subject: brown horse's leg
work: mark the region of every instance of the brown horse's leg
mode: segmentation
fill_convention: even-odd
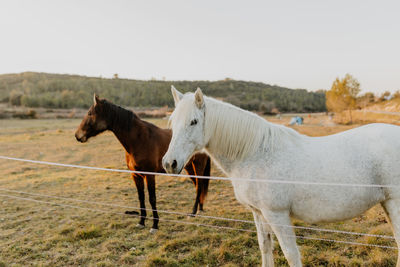
[[[198,186],[202,188],[200,197],[199,208],[200,211],[203,211],[203,205],[208,192],[209,182],[211,180],[207,179],[198,179]],[[211,161],[209,157],[207,157],[205,166],[203,171],[202,176],[210,176],[211,168]]]
[[[191,178],[196,180],[196,199],[193,207],[192,214],[190,215],[194,216],[197,212],[198,208],[200,204],[200,200],[202,192],[202,187],[200,182],[199,179],[195,178]],[[200,206],[200,210],[202,210],[202,206]]]
[[[159,216],[158,215],[156,204],[156,195],[155,180],[155,176],[153,175],[148,175],[147,177],[146,175],[146,179],[149,195],[149,201],[152,207],[153,219],[153,224],[152,229],[158,229]]]
[[[136,174],[132,174],[132,176],[136,185],[138,193],[138,195],[140,203],[140,218],[139,225],[143,226],[144,228],[146,215],[145,202],[144,184],[144,180],[142,176]],[[129,211],[124,212],[127,214],[136,214]]]
[[[192,183],[193,181],[195,188],[196,186],[196,197],[194,205],[191,213],[190,216],[194,216],[197,212],[200,200],[200,196],[201,194],[202,188],[199,183],[199,179],[191,177]],[[185,168],[189,175],[197,175],[196,168],[194,162],[194,156],[192,160],[192,161],[187,164]]]

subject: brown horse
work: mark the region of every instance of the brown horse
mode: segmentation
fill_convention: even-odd
[[[107,130],[112,131],[125,149],[126,153],[126,161],[127,165],[130,170],[165,173],[161,162],[163,156],[167,150],[172,136],[171,130],[167,129],[162,129],[148,122],[142,120],[133,112],[113,104],[104,99],[100,99],[95,95],[93,104],[83,119],[75,134],[76,139],[81,142],[86,142],[89,138],[97,135]],[[155,175],[148,175],[132,174],[133,179],[137,187],[140,204],[140,218],[139,227],[144,227],[146,214],[145,201],[144,184],[146,181],[149,194],[149,201],[152,207],[153,215],[153,224],[151,232],[155,232],[158,228],[158,215],[156,206],[155,179]],[[197,175],[210,176],[210,158],[205,154],[195,154],[185,167],[186,171],[191,175]],[[198,206],[202,211],[204,202],[208,190],[209,180],[203,179],[191,178],[196,188],[197,193],[195,203],[192,211],[192,215],[196,214]],[[125,214],[139,214],[138,212],[132,211],[126,211]]]

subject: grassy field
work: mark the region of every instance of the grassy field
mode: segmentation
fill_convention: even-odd
[[[259,266],[261,259],[255,233],[217,229],[174,222],[160,221],[160,230],[155,234],[148,233],[152,222],[148,222],[145,229],[135,228],[138,218],[122,214],[127,209],[23,194],[0,191],[0,266],[220,266]],[[0,155],[55,162],[125,169],[124,151],[112,133],[105,133],[84,144],[75,141],[74,132],[80,120],[0,120]],[[136,189],[128,174],[45,166],[9,161],[0,159],[0,187],[28,192],[135,207],[139,206]],[[312,240],[298,239],[305,266],[396,266],[397,250],[376,248]],[[165,177],[157,177],[158,209],[185,212],[190,212],[195,196],[195,190],[190,180]],[[205,206],[205,215],[252,220],[251,213],[235,200],[231,183],[223,181],[211,181],[209,194]],[[361,216],[342,223],[312,225],[318,227],[375,234],[393,235],[380,206],[374,208]],[[321,136],[335,133],[357,126],[322,126],[327,117],[305,117],[305,126],[295,126],[296,130],[311,136]],[[392,240],[351,236],[340,234],[315,232],[307,230],[296,230],[296,234],[308,237],[333,239],[392,246],[396,246]],[[166,219],[254,230],[254,224],[221,221],[160,213],[161,219]],[[275,244],[275,262],[278,267],[288,265],[276,241]],[[272,122],[287,123],[289,116],[282,119],[270,118]],[[221,172],[212,166],[212,175],[222,176]],[[153,120],[158,125],[165,126],[166,120]],[[297,225],[308,225],[297,221]],[[50,203],[63,204],[58,206]]]

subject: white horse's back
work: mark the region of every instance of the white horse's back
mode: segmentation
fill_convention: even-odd
[[[400,184],[400,180],[396,178],[400,175],[400,145],[400,127],[394,125],[378,123],[363,126],[329,136],[308,138],[304,147],[307,152],[316,156],[308,158],[311,160],[318,158],[328,170],[326,172],[327,177],[332,176],[338,172],[351,174],[344,177],[339,177],[327,179],[327,181],[332,181],[332,179],[343,180],[349,183],[363,183],[372,182],[376,184]]]

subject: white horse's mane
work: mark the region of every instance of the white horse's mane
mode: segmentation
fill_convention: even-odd
[[[217,150],[221,152],[230,159],[239,159],[261,150],[273,150],[274,148],[284,136],[292,139],[300,134],[290,128],[270,123],[263,118],[251,112],[244,110],[232,105],[209,97],[205,97],[205,126],[204,128],[206,140],[210,140],[209,147],[218,148]]]
[[[284,126],[270,123],[263,118],[251,112],[244,110],[225,102],[220,101],[210,97],[204,96],[205,106],[205,115],[204,130],[205,140],[209,141],[207,147],[212,148],[224,155],[228,158],[233,160],[243,158],[248,155],[253,154],[261,150],[273,150],[280,142],[282,138],[294,140],[301,135],[292,129]],[[179,113],[187,115],[190,108],[194,108],[193,97],[181,100],[189,103],[181,103]],[[176,115],[180,116],[177,114],[173,114],[172,121]]]

